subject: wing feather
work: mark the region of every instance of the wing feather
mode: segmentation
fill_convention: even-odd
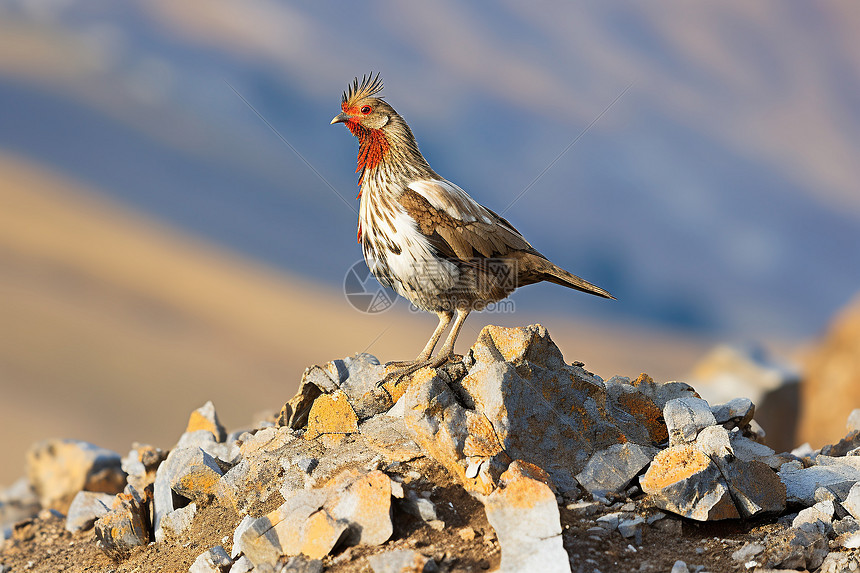
[[[513,226],[503,218],[478,203],[459,187],[445,180],[423,180],[411,183],[401,195],[399,201],[404,210],[415,220],[419,229],[442,256],[467,261],[477,257],[490,258],[507,256],[514,251],[523,251],[540,256]]]

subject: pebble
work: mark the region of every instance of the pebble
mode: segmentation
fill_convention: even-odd
[[[690,573],[686,563],[684,561],[679,560],[674,563],[670,573]]]

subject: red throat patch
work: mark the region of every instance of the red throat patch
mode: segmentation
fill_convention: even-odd
[[[347,126],[350,130],[359,140],[359,149],[357,163],[356,173],[360,173],[358,184],[361,185],[366,170],[376,168],[382,160],[385,154],[389,151],[390,145],[384,133],[378,129],[368,129],[353,121],[347,121]]]

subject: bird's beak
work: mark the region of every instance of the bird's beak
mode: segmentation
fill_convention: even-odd
[[[345,122],[349,120],[349,116],[345,113],[342,112],[333,118],[330,124],[332,125],[338,123]]]

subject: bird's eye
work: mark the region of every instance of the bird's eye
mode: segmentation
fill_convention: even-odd
[[[366,115],[370,113],[371,111],[371,107],[366,105],[365,105],[360,110],[363,115]]]

